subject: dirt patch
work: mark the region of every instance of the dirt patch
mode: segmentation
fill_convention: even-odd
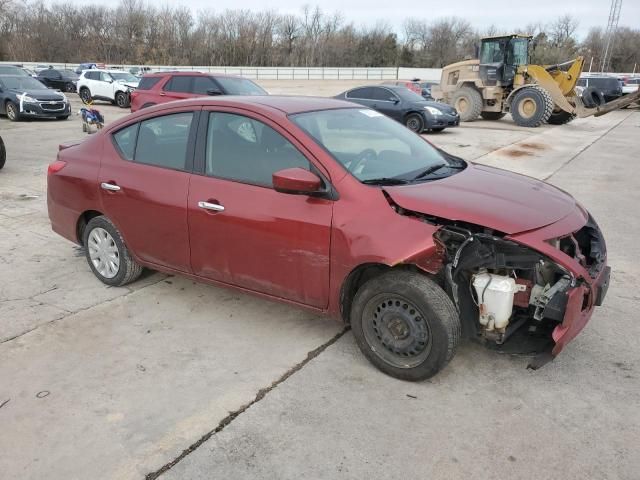
[[[509,149],[511,150],[504,150],[500,152],[504,155],[514,158],[516,158],[528,156],[533,156],[533,153],[525,150]]]
[[[537,143],[531,143],[522,143],[517,146],[521,147],[534,150],[546,150],[548,147],[545,145]]]

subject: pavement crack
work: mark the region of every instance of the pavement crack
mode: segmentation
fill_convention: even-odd
[[[590,143],[581,149],[574,155],[561,164],[557,169],[548,175],[542,178],[543,181],[546,181],[556,174],[584,152],[603,138],[616,128],[626,120],[633,114],[629,113],[618,122],[613,125]]]
[[[144,480],[154,480],[168,471],[181,461],[230,424],[240,415],[264,398],[273,390],[303,368],[311,361],[340,339],[348,330],[349,330],[349,326],[345,327],[332,338],[307,354],[306,358],[289,369],[269,386],[259,390],[253,400],[234,411],[222,419],[214,429],[205,434],[198,440],[186,449],[172,461],[166,464],[159,469],[146,475]]]

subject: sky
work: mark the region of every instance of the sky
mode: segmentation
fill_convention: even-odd
[[[525,0],[517,7],[505,8],[505,4],[517,5],[514,0],[508,3],[503,0],[446,0],[432,1],[420,0],[416,1],[370,0],[324,0],[315,2],[309,1],[297,3],[280,0],[272,0],[268,2],[257,0],[244,0],[240,3],[236,0],[193,0],[155,1],[147,0],[147,3],[160,6],[167,4],[188,6],[195,12],[204,9],[219,11],[227,9],[275,10],[281,13],[300,13],[303,4],[319,5],[322,10],[329,13],[336,11],[341,12],[346,22],[353,22],[357,25],[363,24],[372,25],[381,20],[386,22],[400,34],[403,22],[406,18],[431,20],[439,17],[456,16],[464,18],[471,22],[473,27],[481,31],[492,25],[505,32],[537,22],[548,23],[567,13],[575,16],[579,22],[577,33],[582,39],[591,27],[606,27],[610,8],[610,0],[537,0],[533,2]],[[640,0],[623,0],[619,25],[640,29]],[[118,4],[118,0],[100,0],[99,3],[114,6]],[[89,3],[96,0],[85,0],[81,3]],[[72,0],[77,4],[83,0]]]

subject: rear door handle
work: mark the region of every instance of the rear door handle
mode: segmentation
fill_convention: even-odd
[[[104,182],[102,183],[101,184],[101,188],[104,190],[116,192],[121,190],[121,187],[117,185],[109,183]]]
[[[225,207],[221,205],[216,203],[212,203],[204,201],[198,201],[198,206],[203,209],[208,210],[221,212],[225,210]]]

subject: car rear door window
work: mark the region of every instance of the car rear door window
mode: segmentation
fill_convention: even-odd
[[[358,88],[352,90],[347,93],[346,97],[353,99],[372,99],[373,93],[372,88],[368,87]]]
[[[165,86],[164,89],[166,91],[186,93],[191,93],[192,76],[173,76]]]
[[[212,112],[209,117],[206,149],[205,156],[205,175],[257,185],[272,187],[272,174],[282,169],[298,167],[310,170],[309,161],[286,138],[269,126],[252,118],[234,114],[216,112]]]
[[[137,90],[149,90],[153,88],[161,79],[163,77],[143,77],[140,81],[139,86],[138,84]]]
[[[113,135],[113,138],[122,157],[128,160],[133,160],[135,151],[139,122],[120,130]]]
[[[141,122],[138,133],[134,157],[134,162],[178,170],[185,170],[187,150],[191,125],[193,117],[193,112],[185,112],[157,117]]]
[[[208,95],[208,91],[214,89],[220,90],[211,78],[206,76],[197,76],[193,78],[192,93],[200,95]]]
[[[393,101],[397,100],[396,95],[388,89],[380,87],[371,88],[372,99],[382,101]]]

